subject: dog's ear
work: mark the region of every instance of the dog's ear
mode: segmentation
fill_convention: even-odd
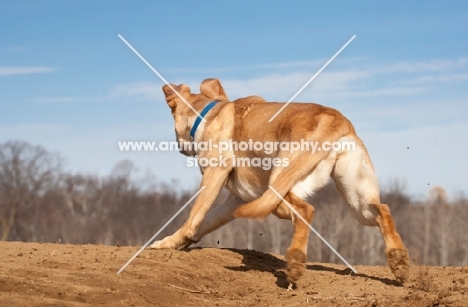
[[[214,99],[223,99],[228,100],[228,98],[219,80],[215,78],[208,78],[210,79],[205,79],[201,84],[200,88],[200,92],[209,98]]]
[[[165,95],[168,106],[170,107],[172,111],[175,111],[175,109],[177,105],[177,99],[181,100],[180,99],[180,97],[176,94],[178,93],[185,99],[188,101],[190,98],[191,93],[190,91],[190,87],[186,85],[182,84],[178,86],[171,84],[170,85],[170,86],[166,84],[162,88]],[[174,90],[178,92],[174,92],[174,91]]]

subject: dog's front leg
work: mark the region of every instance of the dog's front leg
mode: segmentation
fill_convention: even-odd
[[[201,224],[207,212],[219,194],[220,191],[223,187],[232,168],[233,167],[230,166],[226,167],[212,167],[205,169],[200,188],[205,187],[198,196],[187,220],[181,228],[172,235],[167,237],[162,240],[154,242],[150,247],[152,249],[161,249],[165,248],[172,249],[180,249],[185,247],[191,243],[193,238]]]

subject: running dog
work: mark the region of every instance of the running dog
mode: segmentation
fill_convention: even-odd
[[[230,101],[218,79],[207,79],[202,82],[199,94],[193,94],[187,85],[163,85],[163,91],[175,122],[176,137],[179,144],[210,142],[215,145],[208,149],[201,150],[195,146],[182,146],[181,152],[188,156],[196,156],[198,160],[209,162],[199,166],[203,175],[200,186],[204,188],[198,196],[187,220],[181,228],[172,235],[154,243],[149,247],[155,249],[181,249],[200,240],[206,234],[237,218],[263,219],[273,212],[279,218],[292,220],[294,231],[291,244],[286,253],[288,281],[294,285],[305,269],[309,228],[290,208],[288,203],[310,224],[315,210],[305,199],[326,184],[331,176],[342,196],[349,205],[353,217],[366,226],[379,226],[385,245],[385,253],[391,270],[398,281],[403,282],[408,279],[410,265],[408,253],[396,229],[388,205],[381,204],[377,177],[365,146],[357,135],[351,122],[337,110],[313,103],[290,103],[281,112],[276,114],[286,104],[275,102],[267,102],[257,95]],[[318,144],[318,150],[293,150],[276,146],[267,152],[258,148],[243,150],[238,146],[224,146],[222,152],[220,148],[226,143],[231,144],[249,143],[272,144]],[[224,203],[208,211],[224,186],[231,194]],[[354,144],[353,150],[346,150],[339,146],[319,146],[327,144],[350,144]]]

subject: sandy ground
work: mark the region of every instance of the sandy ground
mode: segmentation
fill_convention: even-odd
[[[284,271],[285,264],[282,257],[253,251],[205,248],[182,251],[159,250],[155,251],[145,250],[118,276],[117,271],[138,251],[139,247],[131,247],[0,242],[0,306],[223,306],[444,306],[468,306],[468,267],[436,267],[412,266],[410,281],[403,285],[396,283],[389,269],[381,266],[356,266],[358,274],[353,276],[347,266],[321,263],[308,263],[306,271],[295,290],[287,291],[288,285]]]

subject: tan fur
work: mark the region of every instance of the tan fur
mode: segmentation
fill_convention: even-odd
[[[220,156],[228,161],[225,166],[200,168],[203,174],[201,185],[206,187],[198,196],[185,224],[174,234],[154,243],[150,248],[169,248],[180,249],[200,240],[206,234],[238,217],[262,219],[272,213],[281,218],[292,219],[294,226],[294,234],[286,257],[288,265],[288,279],[294,284],[302,273],[306,259],[309,228],[289,210],[288,206],[268,187],[271,186],[308,221],[312,221],[314,208],[303,199],[321,188],[331,176],[350,207],[352,215],[363,225],[380,227],[385,243],[387,257],[391,270],[399,281],[406,281],[409,273],[409,260],[408,253],[395,227],[388,206],[380,203],[378,183],[371,161],[364,145],[357,135],[351,123],[338,110],[311,103],[291,103],[269,124],[268,120],[285,104],[281,103],[268,103],[259,96],[251,96],[230,102],[218,79],[207,79],[202,82],[199,94],[193,94],[187,85],[172,86],[199,113],[210,101],[217,100],[217,105],[205,116],[206,122],[200,124],[195,135],[196,142],[212,140],[213,144],[229,140],[235,141],[288,142],[304,140],[318,142],[332,142],[353,141],[356,145],[356,151],[299,151],[293,152],[277,150],[269,154],[263,151],[225,150]],[[180,143],[190,141],[190,131],[197,116],[166,84],[162,89],[174,117],[177,139]],[[289,166],[280,165],[267,170],[258,167],[235,165],[235,158],[275,158],[288,159]],[[208,151],[182,151],[187,155],[202,158],[220,158],[218,148]],[[226,202],[213,210],[208,211],[223,187],[227,188],[231,194]]]

